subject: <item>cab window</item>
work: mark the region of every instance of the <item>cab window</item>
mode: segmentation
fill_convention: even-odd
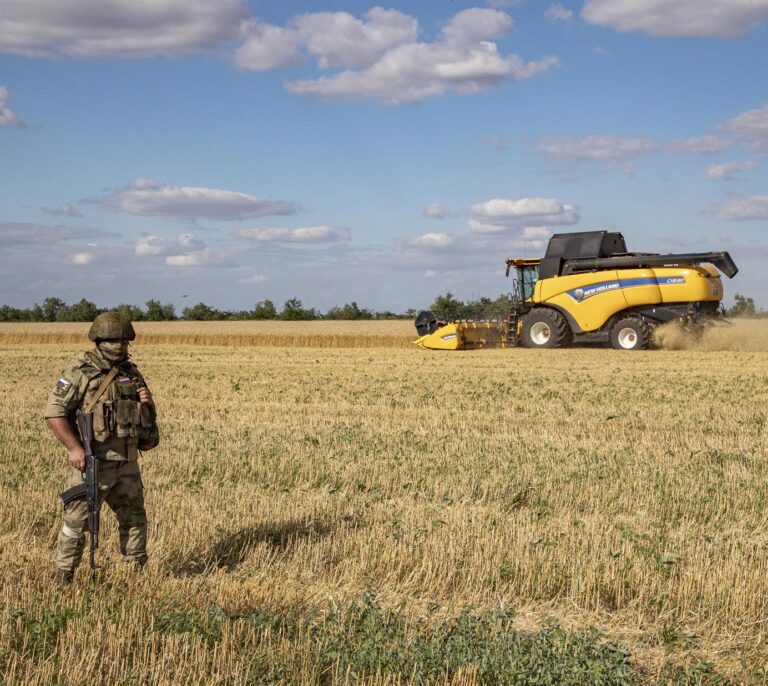
[[[538,279],[538,265],[525,265],[517,268],[520,293],[523,300],[529,300],[533,295],[535,285]]]

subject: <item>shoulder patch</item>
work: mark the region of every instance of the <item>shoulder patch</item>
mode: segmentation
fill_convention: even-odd
[[[62,375],[57,382],[53,392],[56,396],[60,397],[64,397],[72,386],[72,382],[67,379]]]

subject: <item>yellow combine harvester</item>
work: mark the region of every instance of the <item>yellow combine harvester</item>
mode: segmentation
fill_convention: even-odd
[[[718,269],[731,279],[739,270],[727,252],[676,254],[628,253],[622,233],[597,231],[553,235],[543,259],[507,258],[507,277],[514,268],[514,291],[510,296],[511,308],[506,317],[461,318],[424,311],[415,320],[420,338],[414,343],[425,348],[444,350],[521,346],[532,348],[556,348],[579,342],[609,343],[613,348],[627,350],[646,349],[651,342],[653,328],[660,323],[676,321],[695,328],[722,318],[721,304],[723,289]]]

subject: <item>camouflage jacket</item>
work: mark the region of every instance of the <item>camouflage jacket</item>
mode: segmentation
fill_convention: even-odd
[[[138,401],[138,388],[147,386],[143,377],[134,363],[127,361],[118,366],[118,374],[93,407],[94,419],[94,454],[101,459],[112,460],[137,460],[139,450],[149,450],[159,443],[155,407]],[[67,417],[76,435],[75,411],[85,407],[94,397],[105,376],[111,368],[98,351],[94,349],[83,354],[63,370],[47,402],[44,413],[44,418]]]

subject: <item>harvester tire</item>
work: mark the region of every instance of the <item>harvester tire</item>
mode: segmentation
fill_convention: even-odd
[[[639,317],[635,316],[630,316],[619,320],[612,328],[610,337],[611,345],[614,349],[621,350],[642,350],[646,349],[650,346],[651,338],[651,330],[647,323]]]
[[[523,347],[532,348],[557,348],[569,345],[572,339],[572,333],[563,315],[554,309],[538,308],[533,310],[523,318],[520,336]]]

